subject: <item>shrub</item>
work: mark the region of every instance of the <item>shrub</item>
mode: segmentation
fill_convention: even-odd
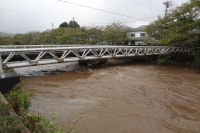
[[[20,88],[21,84],[17,84],[19,85],[16,85],[14,89],[10,91],[7,97],[8,102],[9,102],[17,114],[21,114],[27,112],[29,107],[30,107],[31,104],[30,97],[32,94],[31,92],[24,91],[24,90]]]
[[[21,116],[17,116],[11,115],[9,116],[0,116],[0,133],[20,133],[20,130],[21,128],[19,124],[21,122],[22,118]]]

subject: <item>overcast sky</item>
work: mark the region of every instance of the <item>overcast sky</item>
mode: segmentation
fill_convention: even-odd
[[[23,33],[31,31],[43,31],[51,28],[53,23],[54,28],[58,27],[60,23],[66,21],[68,22],[74,17],[77,22],[82,26],[96,26],[105,25],[114,22],[130,22],[128,23],[123,23],[128,26],[135,27],[145,24],[147,24],[152,21],[156,19],[156,18],[147,19],[142,21],[137,21],[135,20],[152,17],[164,14],[164,9],[163,0],[66,0],[66,1],[80,4],[90,6],[96,8],[107,10],[114,12],[122,13],[122,14],[134,17],[135,19],[130,18],[107,13],[78,6],[58,1],[59,0],[0,0],[0,31],[12,33]],[[189,0],[173,0],[173,7],[180,5],[185,2]]]

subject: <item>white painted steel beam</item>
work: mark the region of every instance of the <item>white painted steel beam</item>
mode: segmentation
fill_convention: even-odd
[[[158,55],[168,54],[185,53],[192,52],[192,49],[181,48],[177,47],[159,46],[120,46],[98,45],[45,45],[24,45],[22,46],[0,46],[0,58],[2,54],[3,55],[6,56],[4,61],[3,63],[0,59],[0,75],[3,75],[3,68],[10,68],[23,67],[39,65],[51,64],[67,62],[78,61],[86,60],[105,59],[116,57],[116,58],[125,57],[141,56]],[[33,59],[31,58],[27,55],[35,55],[37,56]],[[16,56],[20,57],[20,56],[24,58],[24,59],[25,60],[21,61]],[[43,57],[48,54],[49,55],[45,58]],[[15,57],[15,61],[11,60]]]
[[[0,78],[5,78],[4,71],[2,66],[2,62],[1,53],[0,54]]]

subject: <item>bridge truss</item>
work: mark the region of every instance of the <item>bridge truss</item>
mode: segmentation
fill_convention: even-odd
[[[183,53],[188,53],[193,51],[190,49],[183,48],[177,47],[155,46],[122,46],[94,45],[90,45],[92,46],[86,45],[24,45],[22,46],[0,46],[0,75],[3,75],[3,69],[8,68],[12,68],[23,67],[41,65],[49,64],[60,63],[75,61],[91,60],[100,59],[116,58],[123,57],[143,56],[158,55],[170,54]],[[3,62],[2,60],[3,57]]]

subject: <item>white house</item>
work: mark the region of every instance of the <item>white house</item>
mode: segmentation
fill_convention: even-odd
[[[136,28],[132,28],[128,33],[129,39],[130,39],[128,43],[128,45],[145,45],[144,41],[143,40],[146,35],[147,35],[144,31],[144,30],[147,26],[148,25],[143,25],[141,26]]]

